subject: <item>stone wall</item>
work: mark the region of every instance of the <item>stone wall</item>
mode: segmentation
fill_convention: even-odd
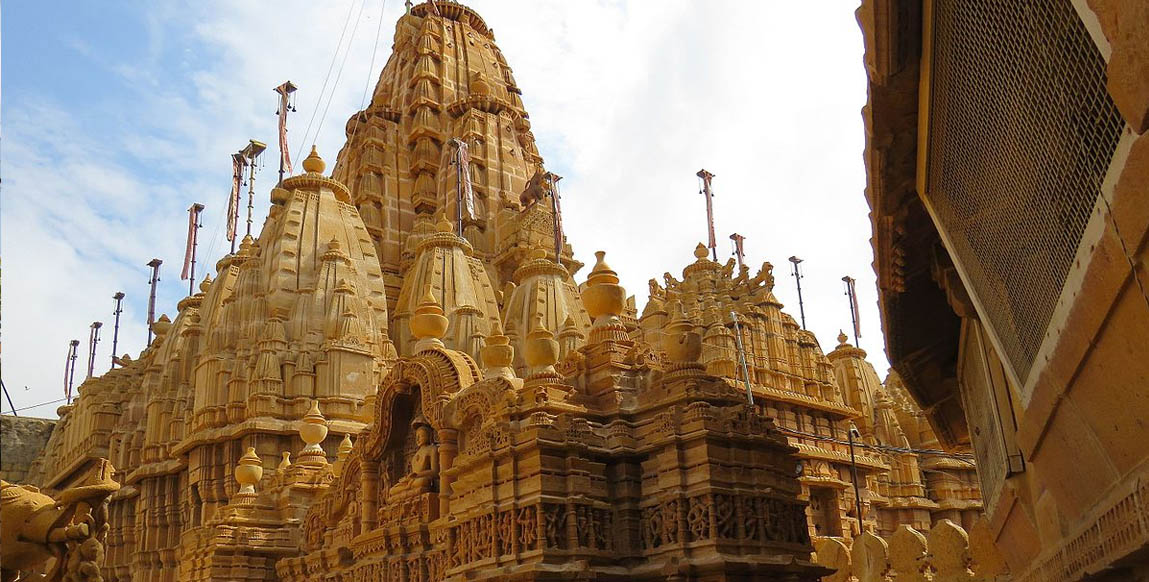
[[[41,454],[56,424],[57,420],[10,416],[0,416],[0,479],[14,483],[23,483],[31,465]]]

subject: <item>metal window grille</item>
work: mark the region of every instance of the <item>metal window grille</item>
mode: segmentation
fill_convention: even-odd
[[[1025,382],[1041,344],[1122,131],[1124,124],[1106,89],[1105,61],[1068,0],[935,0],[927,198],[934,210],[988,317],[1017,376]]]

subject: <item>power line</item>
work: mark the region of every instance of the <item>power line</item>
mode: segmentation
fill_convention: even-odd
[[[373,46],[372,55],[366,77],[365,86],[361,98],[360,111],[364,110],[367,100],[367,95],[371,85],[373,70],[380,38],[386,5],[386,0],[382,0],[375,41]],[[347,140],[348,144],[354,143],[354,139],[361,124],[357,122],[354,126],[351,137]]]
[[[39,407],[57,403],[64,402],[67,398],[62,398],[50,401],[32,405],[16,408],[10,411],[12,413]]]
[[[908,453],[945,457],[973,464],[974,456],[969,454],[953,453],[938,449],[919,449],[867,443],[855,441],[854,446],[889,452]],[[848,441],[793,429],[777,426],[779,431],[817,440],[836,443],[845,445],[849,445]]]
[[[356,24],[352,29],[352,33],[349,40],[342,60],[326,104],[318,126],[312,141],[317,141],[323,126],[330,106],[336,92],[345,66],[351,50],[352,45],[362,18],[362,12],[367,0],[360,1],[360,8],[356,18]]]
[[[305,146],[309,134],[317,113],[322,102],[330,76],[336,62],[340,48],[353,12],[355,3],[351,1],[342,31],[326,75],[312,115],[310,119],[297,152],[296,159],[299,159]]]

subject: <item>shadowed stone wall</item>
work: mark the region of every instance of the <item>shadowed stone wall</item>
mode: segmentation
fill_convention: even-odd
[[[31,465],[41,454],[56,424],[55,420],[47,419],[7,416],[0,416],[0,479],[15,483],[23,483]]]

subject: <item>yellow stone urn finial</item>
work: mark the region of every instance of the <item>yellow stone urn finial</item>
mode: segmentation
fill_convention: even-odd
[[[440,212],[435,225],[436,232],[443,233],[448,233],[452,232],[452,223],[447,217],[445,212]]]
[[[554,337],[553,332],[546,328],[541,314],[535,314],[531,328],[526,337],[524,354],[527,364],[538,371],[554,372],[553,365],[558,361],[559,349],[558,344]]]
[[[317,152],[317,148],[314,144],[310,153],[306,159],[302,163],[305,172],[320,174],[325,170],[326,165],[324,161]]]
[[[840,346],[847,345],[848,337],[841,328],[837,337]]]
[[[418,340],[415,347],[417,352],[436,346],[443,347],[441,339],[446,333],[449,323],[440,304],[435,298],[429,283],[425,288],[423,295],[409,323],[410,330],[414,338]]]
[[[585,305],[590,316],[596,320],[594,324],[599,325],[603,318],[616,317],[621,314],[625,303],[625,289],[619,285],[619,278],[616,272],[605,263],[605,252],[598,250],[595,254],[597,260],[587,280],[587,285],[582,294]]]
[[[581,294],[587,312],[594,319],[589,338],[589,344],[596,344],[605,341],[626,341],[628,337],[626,328],[619,318],[626,304],[626,290],[620,285],[618,274],[606,264],[604,251],[595,252],[597,261],[589,276],[585,287]]]
[[[281,475],[286,473],[290,469],[292,465],[291,460],[291,453],[287,451],[283,451],[281,454],[281,460],[278,466],[277,465],[277,470]]]
[[[254,447],[248,447],[246,452],[239,460],[234,472],[235,478],[241,487],[237,494],[237,497],[252,497],[256,495],[255,486],[261,479],[263,474],[262,461],[256,453]]]
[[[332,467],[334,476],[337,477],[341,476],[344,467],[353,450],[353,444],[349,434],[345,434],[337,450],[336,460]]]
[[[676,300],[671,303],[671,322],[665,327],[666,335],[663,344],[670,362],[692,368],[696,367],[702,353],[702,339],[700,334],[696,332],[693,324],[686,316],[681,301]]]
[[[158,336],[162,336],[168,333],[172,327],[172,323],[169,317],[166,314],[162,314],[152,325],[152,331]]]
[[[694,250],[694,255],[699,261],[706,260],[709,254],[709,250],[705,245],[700,242]]]
[[[310,409],[302,419],[299,430],[299,435],[306,445],[299,455],[299,461],[301,465],[327,465],[326,456],[320,445],[326,437],[328,433],[327,421],[320,411],[318,400],[312,400]]]
[[[505,335],[499,322],[495,319],[492,323],[491,333],[486,337],[485,344],[480,352],[482,362],[486,377],[498,376],[513,377],[513,372],[511,368],[514,358],[514,349],[510,342],[510,338]]]

